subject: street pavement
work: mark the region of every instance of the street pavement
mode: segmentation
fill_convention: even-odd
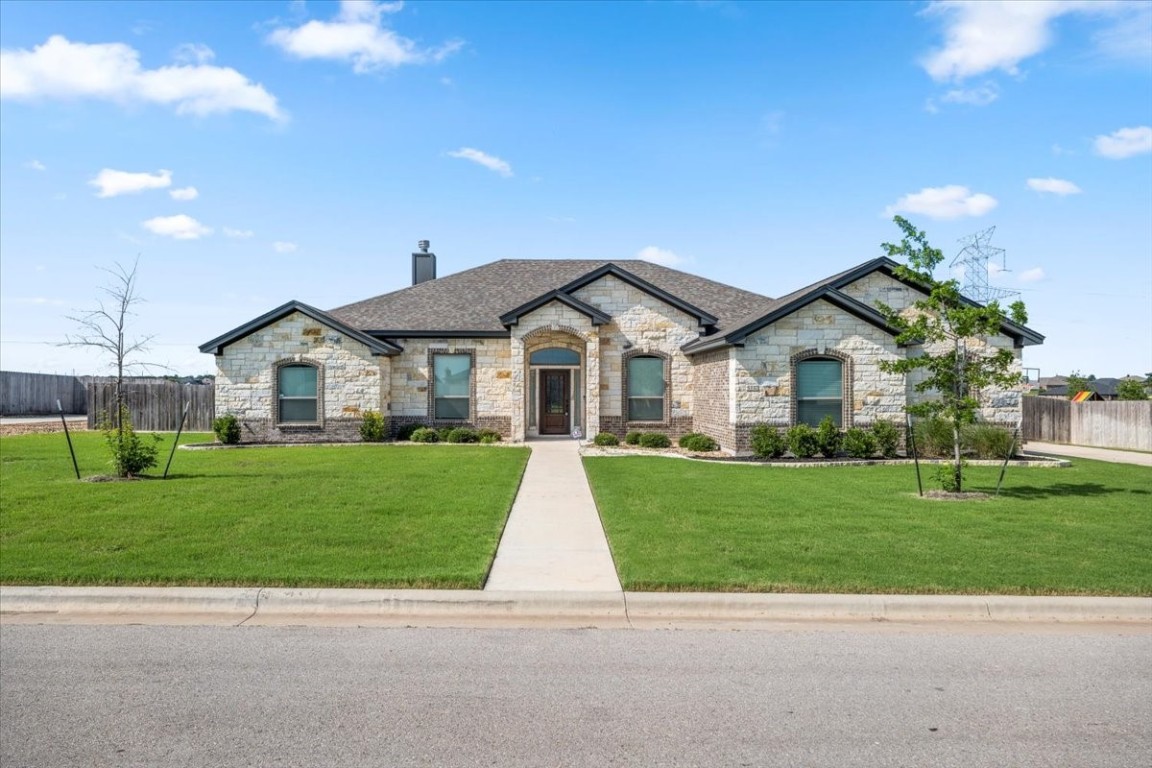
[[[1152,637],[1144,627],[1066,626],[1017,629],[959,624],[924,627],[868,624],[788,627],[759,632],[695,631],[368,629],[0,626],[0,765],[10,768],[69,766],[432,766],[447,768],[481,766],[745,766],[1002,768],[1147,766],[1152,752]]]
[[[1059,444],[1036,441],[1029,441],[1024,444],[1025,453],[1051,456],[1083,458],[1108,462],[1133,464],[1152,467],[1152,453],[1145,453],[1134,451]]]

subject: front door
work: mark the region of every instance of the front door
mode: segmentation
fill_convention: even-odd
[[[540,420],[540,434],[567,434],[570,429],[569,405],[570,401],[570,372],[565,370],[540,370],[539,378],[540,402],[539,406]]]

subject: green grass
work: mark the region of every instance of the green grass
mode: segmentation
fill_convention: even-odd
[[[930,501],[917,498],[913,467],[885,466],[803,469],[697,463],[650,457],[588,458],[585,465],[625,590],[753,591],[787,592],[1152,595],[1152,471],[1145,467],[1078,460],[1069,468],[1011,468],[999,498],[983,501]],[[972,467],[970,489],[994,493],[998,468]]]
[[[527,460],[527,449],[480,446],[404,446],[276,447],[176,452],[168,481],[159,479],[172,441],[166,435],[156,478],[130,482],[76,482],[63,434],[0,437],[0,584],[215,585],[480,588],[489,568]],[[98,433],[74,434],[82,476],[109,474],[108,454]],[[211,435],[190,435],[187,441],[210,441]]]

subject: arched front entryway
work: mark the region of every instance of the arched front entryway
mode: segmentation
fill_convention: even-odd
[[[525,436],[584,434],[588,424],[586,402],[586,344],[583,338],[563,330],[542,329],[525,337]]]

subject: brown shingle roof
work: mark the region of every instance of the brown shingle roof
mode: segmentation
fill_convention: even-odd
[[[716,317],[718,330],[730,329],[738,319],[766,311],[774,304],[771,298],[683,272],[640,260],[537,260],[505,259],[383,295],[333,309],[328,314],[349,325],[369,332],[386,331],[395,336],[403,336],[403,331],[504,331],[500,316],[604,266],[611,264]]]

